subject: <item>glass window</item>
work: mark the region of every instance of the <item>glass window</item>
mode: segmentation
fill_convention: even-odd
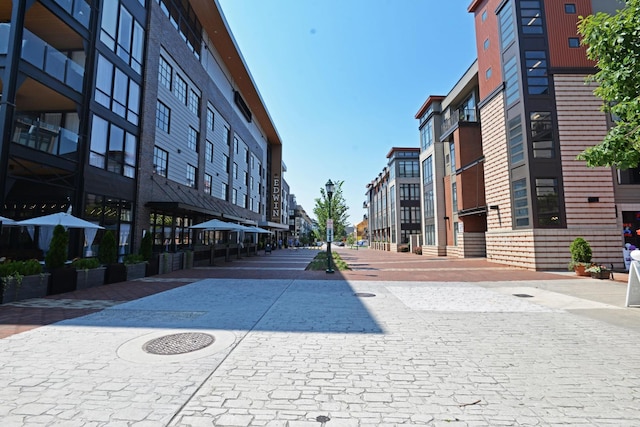
[[[173,89],[172,88],[172,75],[173,71],[171,66],[161,55],[159,58],[159,74],[158,79],[160,84],[169,90]]]
[[[398,161],[398,170],[399,168],[398,175],[400,177],[419,177],[420,173],[418,163],[418,161],[412,161],[406,160],[408,161]]]
[[[222,164],[223,170],[227,173],[229,173],[230,168],[229,163],[229,156],[225,154],[223,154],[222,159]]]
[[[523,161],[524,161],[524,147],[522,127],[521,120],[521,116],[517,116],[508,121],[508,135],[509,147],[510,161],[512,166]]]
[[[425,185],[429,184],[433,182],[433,160],[432,156],[430,156],[424,160],[422,164],[423,168],[423,184]]]
[[[185,104],[186,106],[187,98],[187,85],[184,79],[182,79],[180,75],[176,74],[175,83],[175,95],[181,103]]]
[[[485,79],[487,79],[487,80],[491,77],[492,73],[492,68],[490,67],[486,70],[485,75]]]
[[[186,185],[193,188],[197,188],[197,168],[192,165],[188,164],[187,163],[186,178]]]
[[[537,201],[536,206],[538,226],[549,227],[560,226],[559,211],[559,201],[558,182],[557,178],[536,178],[536,197]]]
[[[504,51],[508,45],[515,40],[514,23],[513,10],[513,6],[512,1],[508,1],[499,13],[498,17],[500,26],[500,33],[501,47]]]
[[[210,163],[213,163],[214,151],[214,145],[212,142],[208,141],[206,141],[206,143],[207,149],[205,154],[206,158],[206,161]]]
[[[144,46],[144,30],[142,26],[136,21],[134,21],[133,34],[132,44],[131,51],[131,59],[130,64],[133,69],[139,74],[141,73],[142,69]]]
[[[223,139],[224,141],[227,145],[228,147],[230,144],[230,129],[225,125],[223,128]]]
[[[228,184],[224,183],[221,183],[221,198],[224,200],[228,201],[229,199]]]
[[[238,179],[238,167],[237,163],[234,162],[233,165],[233,175],[234,179]]]
[[[120,8],[118,35],[118,44],[116,52],[128,65],[129,59],[132,37],[132,33],[133,17],[124,6]]]
[[[536,0],[536,1],[520,1],[521,15],[521,26],[523,34],[543,34],[542,21],[542,17],[540,1]]]
[[[232,194],[231,203],[236,204],[237,204],[238,198],[237,199],[238,192],[237,194],[237,189],[234,188],[232,191]]]
[[[505,62],[504,67],[505,89],[505,96],[506,104],[509,105],[519,99],[519,80],[518,75],[517,60],[516,56],[512,56],[510,59]]]
[[[214,129],[214,114],[212,110],[208,108],[207,111],[207,127],[208,129],[213,131]]]
[[[195,91],[191,90],[189,92],[189,97],[188,104],[189,110],[199,117],[200,115],[200,97]]]
[[[137,138],[133,135],[99,117],[94,115],[92,121],[92,129],[90,149],[90,165],[129,177],[135,177],[136,158],[137,146]]]
[[[128,87],[128,78],[125,73],[116,67],[115,71],[113,96],[112,111],[118,115],[124,118],[126,115],[127,93]]]
[[[526,179],[521,179],[513,182],[514,213],[515,221],[515,225],[518,227],[529,226],[529,211],[527,195],[527,188]]]
[[[421,143],[422,151],[424,151],[430,147],[433,143],[433,122],[431,119],[420,129],[421,135]]]
[[[434,193],[433,189],[430,190],[426,192],[425,193],[425,198],[424,203],[425,205],[424,210],[424,214],[425,218],[433,218],[435,214],[434,206]]]
[[[98,55],[96,77],[96,85],[95,100],[100,104],[110,109],[113,76],[114,65],[101,55]]]
[[[435,245],[435,225],[426,225],[425,228],[425,240],[424,244],[427,245]]]
[[[572,3],[567,3],[563,6],[565,6],[565,13],[570,14],[575,14],[576,12],[576,5]]]
[[[531,134],[531,138],[534,158],[554,158],[554,144],[552,132],[553,128],[550,112],[530,112]]]
[[[92,122],[91,140],[90,147],[90,165],[100,168],[104,168],[106,163],[107,141],[109,128],[109,124],[106,120],[94,115]]]
[[[163,177],[167,177],[168,163],[168,152],[157,147],[154,147],[154,156],[153,160],[154,166],[154,172],[158,175]]]
[[[188,148],[194,151],[198,152],[197,142],[198,140],[198,132],[194,129],[190,127],[189,128],[188,133],[187,144]]]
[[[482,11],[481,18],[482,22],[486,21],[487,15],[487,11],[486,9]]]
[[[160,101],[157,101],[156,118],[156,127],[168,133],[169,133],[170,127],[170,109]]]
[[[571,48],[579,48],[580,46],[580,39],[577,37],[569,37],[568,40],[568,46]]]
[[[534,95],[549,94],[549,84],[547,74],[547,68],[546,53],[543,51],[526,51],[525,56],[527,75],[527,85],[529,94]]]
[[[100,40],[112,50],[114,50],[117,31],[118,14],[119,6],[118,0],[103,0],[101,28]]]
[[[454,141],[449,143],[450,161],[450,167],[451,173],[456,173],[456,162],[455,149],[455,145]]]
[[[453,182],[452,185],[451,192],[452,190],[452,208],[454,213],[458,211],[458,207],[457,190],[457,183]]]
[[[206,173],[204,175],[204,192],[207,194],[211,195],[212,193],[212,186],[213,180],[211,175]]]
[[[488,37],[483,43],[483,49],[485,50],[489,49],[490,45],[490,40]]]

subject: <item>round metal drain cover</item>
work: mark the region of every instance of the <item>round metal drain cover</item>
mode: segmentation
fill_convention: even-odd
[[[365,298],[363,297],[375,297],[376,295],[372,293],[355,293],[354,296]]]
[[[211,335],[203,333],[177,333],[160,337],[146,342],[143,346],[144,351],[151,354],[162,355],[175,355],[193,352],[207,347],[215,341],[215,338]]]

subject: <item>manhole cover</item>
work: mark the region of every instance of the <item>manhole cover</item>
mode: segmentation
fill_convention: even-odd
[[[375,297],[376,295],[372,293],[354,293],[354,296],[365,298],[363,297]]]
[[[209,346],[216,340],[212,335],[201,333],[177,333],[160,337],[146,342],[143,346],[144,351],[151,354],[162,355],[175,355],[193,352]]]
[[[534,296],[527,294],[513,294],[514,296],[522,298],[531,298]]]

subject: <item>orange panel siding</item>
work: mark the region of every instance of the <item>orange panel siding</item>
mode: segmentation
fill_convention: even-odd
[[[550,55],[550,66],[556,68],[568,67],[572,68],[581,67],[594,67],[595,63],[586,58],[586,48],[582,46],[575,48],[569,47],[568,40],[571,37],[578,37],[577,30],[578,16],[586,16],[592,14],[591,4],[591,0],[571,0],[567,1],[553,0],[547,0],[544,2]],[[565,3],[571,3],[576,5],[576,14],[566,14],[565,9]]]
[[[594,84],[585,84],[585,75],[570,75],[556,75],[554,79],[563,174],[565,202],[568,228],[589,226],[594,227],[616,224],[616,217],[612,168],[588,168],[584,161],[576,160],[576,156],[587,147],[600,143],[607,132],[607,124],[605,115],[600,109],[603,102],[593,95]],[[588,203],[587,197],[599,197],[598,203]]]
[[[484,167],[486,205],[498,205],[500,210],[490,210],[487,215],[487,230],[512,229],[510,188],[508,156],[506,138],[503,95],[502,92],[482,108],[481,114],[482,120],[482,145],[485,158]]]
[[[500,47],[497,16],[494,12],[501,0],[487,0],[476,6],[474,11],[475,19],[476,39],[478,62],[478,69],[479,91],[481,101],[500,85],[502,84],[501,66],[500,59]],[[484,48],[484,43],[488,38],[490,46],[486,51]],[[489,79],[486,78],[486,70],[491,68],[491,75]],[[483,23],[482,19],[482,14],[486,9],[487,17]]]

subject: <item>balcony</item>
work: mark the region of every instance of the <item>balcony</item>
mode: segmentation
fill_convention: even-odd
[[[61,156],[75,161],[79,138],[78,134],[70,130],[35,119],[23,116],[16,119],[12,142],[44,152],[58,156]]]
[[[447,118],[443,120],[441,127],[441,140],[443,140],[458,126],[460,122],[478,122],[478,117],[477,113],[475,109],[469,109],[465,108],[456,110]]]
[[[57,50],[26,29],[24,28],[21,58],[25,60],[58,80],[66,84],[77,92],[81,92],[83,83],[84,73],[84,67],[76,62],[67,57],[67,55]],[[8,40],[11,27],[9,23],[0,23],[0,55],[6,55],[8,52]]]
[[[25,60],[56,79],[66,84],[76,91],[81,93],[83,84],[84,72],[84,67],[70,59],[65,53],[60,52],[26,29],[24,29],[22,51],[21,57]],[[9,24],[0,24],[0,26],[5,25]]]
[[[55,4],[56,3],[71,15],[74,19],[80,23],[83,27],[88,28],[89,24],[89,20],[91,11],[90,6],[85,0],[54,0]]]

